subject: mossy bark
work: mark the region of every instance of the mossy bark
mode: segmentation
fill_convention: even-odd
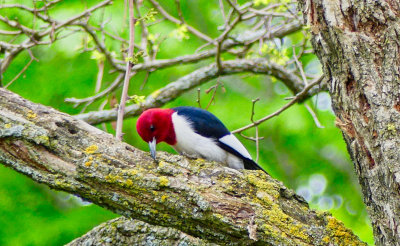
[[[399,129],[400,123],[400,58],[400,1],[386,0],[367,1],[363,0],[301,0],[300,4],[306,21],[312,33],[312,43],[316,53],[322,63],[324,72],[332,99],[333,108],[337,117],[337,125],[342,131],[362,187],[365,201],[373,226],[376,245],[400,245],[400,157],[399,153],[400,145]]]
[[[47,107],[30,102],[7,90],[0,88],[0,162],[30,177],[55,189],[62,190],[82,197],[119,214],[142,221],[154,226],[150,230],[162,232],[167,227],[174,231],[173,238],[179,232],[206,243],[241,245],[366,245],[340,222],[326,213],[320,213],[310,210],[307,203],[292,191],[261,171],[238,171],[199,159],[189,160],[181,156],[159,153],[157,163],[148,154],[125,143],[117,141],[112,136],[70,116]],[[92,235],[101,233],[101,228],[94,231]],[[139,237],[133,233],[131,237]]]

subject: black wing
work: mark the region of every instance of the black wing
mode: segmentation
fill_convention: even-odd
[[[218,142],[218,146],[232,154],[242,159],[244,164],[244,168],[250,170],[261,170],[268,174],[264,169],[259,166],[256,162],[251,159],[245,157],[238,152],[234,149],[228,145],[225,144],[219,141]]]
[[[177,107],[172,109],[180,115],[184,116],[191,121],[195,132],[200,135],[209,138],[213,138],[217,140],[222,137],[231,133],[218,118],[211,113],[205,110],[199,108],[186,106]]]
[[[205,110],[199,108],[186,106],[180,106],[172,109],[180,115],[187,117],[187,119],[191,120],[194,131],[198,134],[205,137],[212,138],[215,140],[219,147],[236,156],[242,159],[244,164],[244,169],[255,170],[262,170],[265,172],[257,163],[250,159],[245,157],[237,151],[230,146],[219,141],[219,139],[227,135],[231,134],[230,132],[218,118],[211,113]]]

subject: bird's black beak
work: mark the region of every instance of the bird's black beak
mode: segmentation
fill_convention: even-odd
[[[154,160],[156,160],[156,146],[157,142],[155,136],[152,141],[149,141],[149,146],[151,155]]]

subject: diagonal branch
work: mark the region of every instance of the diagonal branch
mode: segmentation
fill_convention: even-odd
[[[270,62],[268,59],[259,59],[237,60],[222,62],[223,70],[223,74],[220,73],[215,64],[201,68],[156,91],[149,95],[143,105],[137,105],[137,104],[126,107],[126,118],[140,114],[145,109],[155,107],[159,107],[173,100],[183,93],[193,88],[209,81],[221,75],[228,75],[246,72],[271,75],[279,79],[284,82],[286,86],[296,94],[302,90],[304,86],[301,78],[291,73],[279,65]],[[90,124],[98,124],[104,122],[116,120],[117,111],[113,110],[104,110],[102,111],[90,112],[85,114],[77,115],[76,118],[87,122]],[[317,88],[313,93],[320,92]]]
[[[354,245],[366,245],[341,223],[326,213],[317,213],[309,209],[307,203],[293,192],[262,172],[254,171],[238,171],[202,160],[188,160],[180,156],[161,154],[158,162],[154,162],[149,155],[129,145],[116,140],[111,135],[56,110],[28,101],[9,91],[0,88],[0,162],[52,188],[78,195],[110,210],[125,216],[138,219],[154,225],[174,228],[189,235],[217,244],[246,245],[255,243],[262,245],[339,245],[344,242]]]

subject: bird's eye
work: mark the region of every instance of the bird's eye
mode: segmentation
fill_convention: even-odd
[[[154,125],[151,125],[150,127],[150,131],[152,131],[152,133],[155,129]]]

